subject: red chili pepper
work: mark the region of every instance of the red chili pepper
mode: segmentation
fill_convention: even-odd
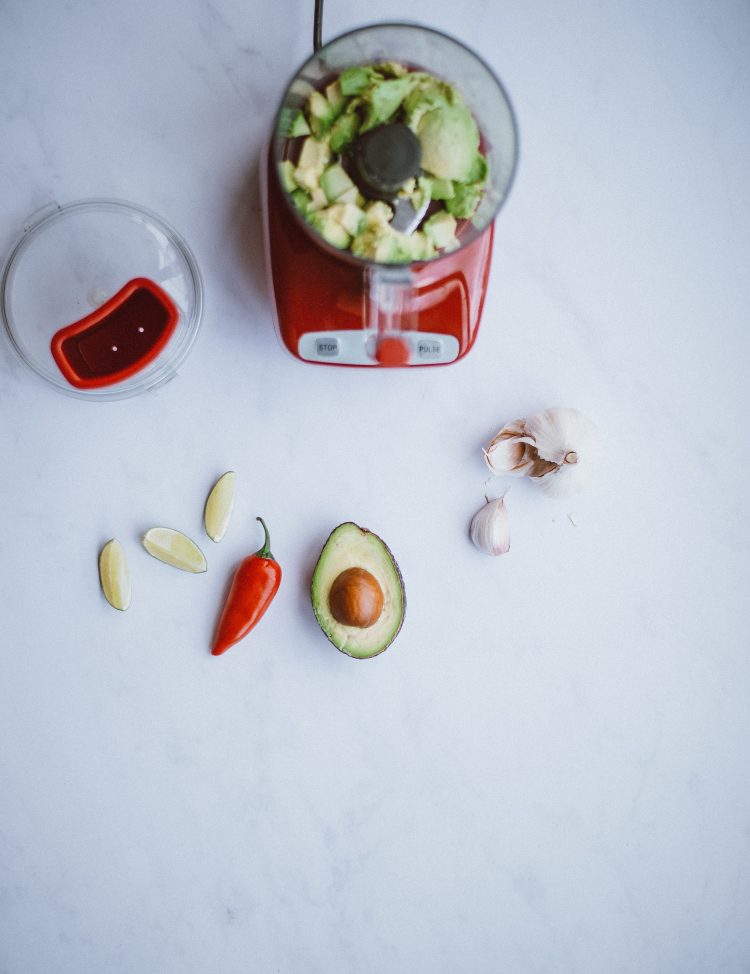
[[[220,618],[216,636],[212,650],[212,655],[220,655],[247,635],[263,615],[277,592],[281,579],[281,568],[270,552],[270,542],[268,530],[262,518],[257,517],[265,532],[264,543],[258,551],[243,560],[236,572]]]

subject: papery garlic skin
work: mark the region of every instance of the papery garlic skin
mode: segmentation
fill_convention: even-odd
[[[510,548],[510,530],[509,519],[503,496],[501,498],[489,501],[476,513],[471,522],[470,531],[471,540],[478,549],[490,555],[500,555],[508,552]]]
[[[558,407],[545,410],[528,419],[517,420],[504,426],[494,438],[484,453],[486,463],[495,475],[529,476],[551,497],[564,497],[577,493],[584,489],[592,475],[600,465],[602,457],[601,436],[596,426],[578,409]]]

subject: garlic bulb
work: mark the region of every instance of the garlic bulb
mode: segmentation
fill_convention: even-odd
[[[477,512],[472,520],[470,528],[470,537],[477,548],[491,555],[498,555],[507,553],[510,547],[510,532],[508,515],[504,502],[504,497],[489,501]]]
[[[563,497],[582,491],[600,464],[602,456],[601,438],[597,427],[580,411],[570,408],[550,408],[528,419],[517,420],[502,428],[484,452],[486,463],[495,474],[525,475],[536,481],[549,496]]]

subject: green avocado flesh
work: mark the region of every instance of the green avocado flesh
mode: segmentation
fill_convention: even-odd
[[[390,264],[430,260],[459,247],[457,221],[473,218],[488,184],[488,160],[480,150],[480,133],[475,119],[455,87],[432,75],[391,61],[347,68],[322,90],[313,90],[299,110],[287,112],[280,121],[281,132],[294,143],[285,150],[291,154],[279,164],[280,181],[302,217],[332,246],[366,260]],[[366,199],[350,176],[359,136],[373,128],[396,123],[409,127],[420,143],[421,167],[417,175],[404,181],[394,201]],[[395,212],[388,204],[410,204],[412,212],[421,214],[421,223],[406,234],[390,224]],[[429,222],[438,215],[440,232]],[[379,219],[384,207],[389,217]]]
[[[363,659],[373,657],[384,651],[396,637],[403,623],[406,602],[403,582],[397,565],[387,545],[375,534],[351,522],[345,522],[334,529],[323,547],[313,574],[311,589],[312,606],[319,625],[330,641],[342,652],[354,658]],[[335,581],[342,573],[351,568],[361,568],[373,575],[383,592],[383,608],[377,620],[366,628],[344,625],[333,616],[329,602],[329,595]]]

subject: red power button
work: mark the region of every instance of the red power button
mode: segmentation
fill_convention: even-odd
[[[378,343],[375,354],[375,357],[379,364],[385,366],[403,366],[409,364],[410,354],[410,350],[406,341],[398,337],[391,336],[382,338]]]

